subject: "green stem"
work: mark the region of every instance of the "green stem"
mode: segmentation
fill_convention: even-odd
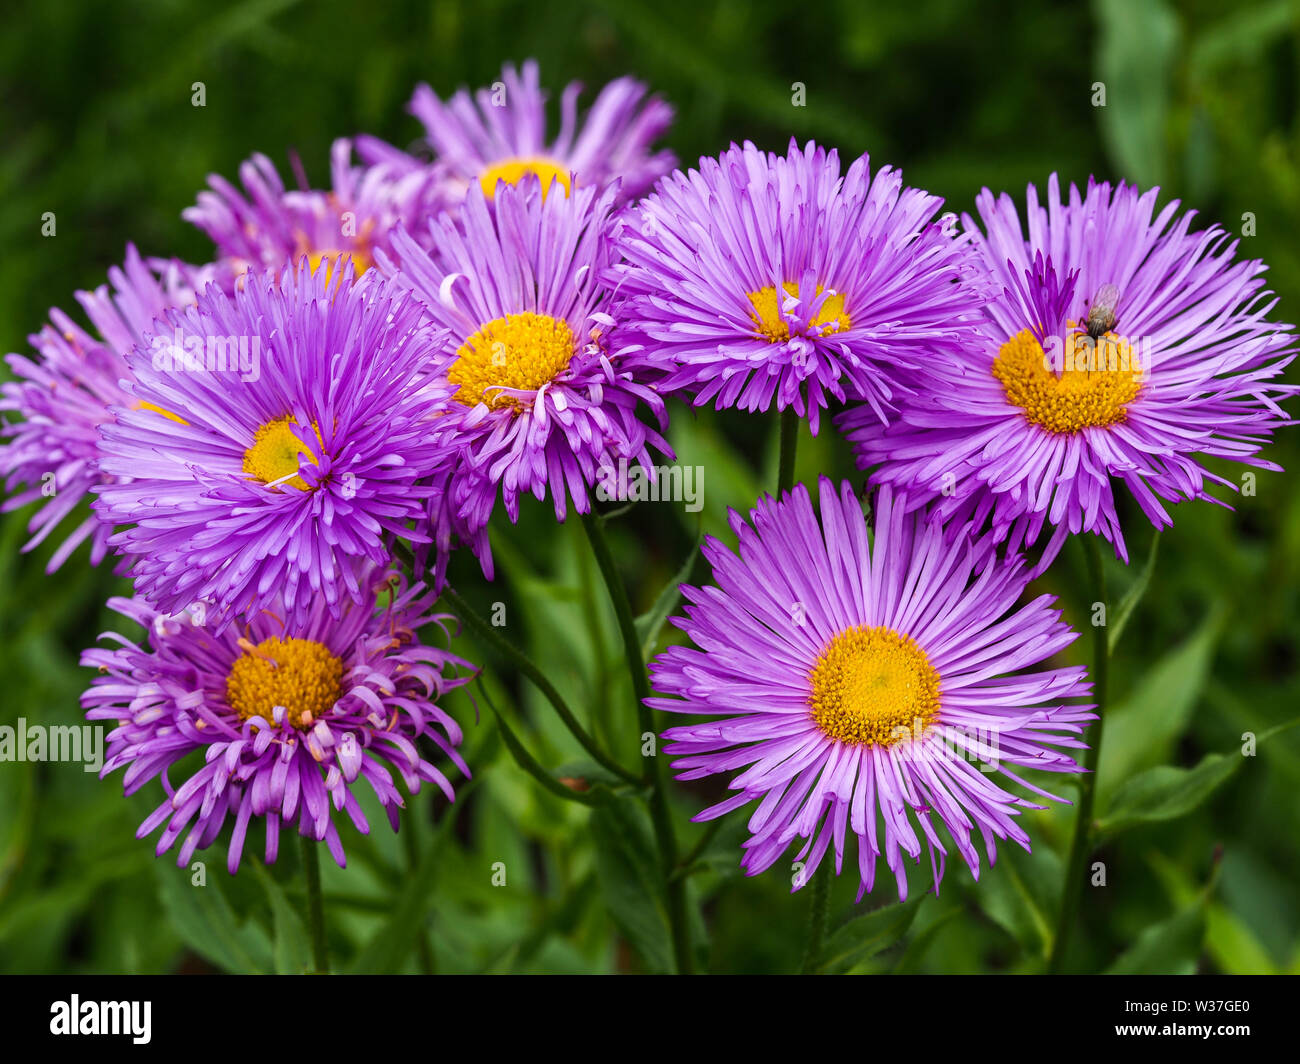
[[[318,843],[307,836],[299,835],[308,902],[308,923],[312,946],[314,974],[329,974],[329,966],[319,863]]]
[[[777,488],[778,495],[792,488],[794,481],[794,468],[799,426],[801,420],[792,407],[788,407],[780,413],[778,481]]]
[[[411,807],[402,832],[409,874],[415,876],[420,866],[420,842],[416,832],[417,821],[424,807],[417,797],[411,802]],[[422,973],[426,975],[435,974],[435,963],[431,939],[426,925],[415,930],[417,950]]]
[[[828,858],[825,865],[815,871],[812,877],[809,922],[806,946],[800,974],[816,974],[819,970],[828,915],[830,887],[833,878]]]
[[[646,782],[651,788],[649,806],[668,898],[669,919],[676,964],[679,974],[692,974],[693,963],[688,920],[685,877],[674,877],[678,862],[677,845],[668,802],[667,787],[662,762],[655,751],[646,769]],[[601,518],[593,513],[583,514],[583,524],[615,610],[635,697],[639,729],[643,735],[656,735],[652,710],[646,703],[650,696],[650,685],[629,599],[603,531]]]
[[[711,821],[689,853],[679,861],[678,865],[673,874],[674,878],[692,875],[695,866],[724,823],[722,817]]]
[[[452,609],[471,630],[513,663],[520,672],[535,684],[551,704],[562,721],[584,749],[603,767],[628,783],[640,784],[641,780],[607,755],[582,726],[554,685],[531,660],[478,615],[451,587],[447,585],[441,593]]]
[[[557,796],[589,806],[597,804],[596,798],[588,794],[570,789],[545,770],[540,763],[528,751],[506,722],[505,718],[497,709],[480,678],[477,684],[481,693],[496,718],[502,739],[518,766],[538,781],[544,788]]]
[[[1092,675],[1098,718],[1091,728],[1088,747],[1084,755],[1073,838],[1065,869],[1061,908],[1048,963],[1048,972],[1054,974],[1061,972],[1071,932],[1077,920],[1093,831],[1093,818],[1097,773],[1105,723],[1109,661],[1108,628],[1104,625],[1093,625],[1093,666]],[[1088,573],[1093,601],[1107,602],[1100,536],[1085,535]]]

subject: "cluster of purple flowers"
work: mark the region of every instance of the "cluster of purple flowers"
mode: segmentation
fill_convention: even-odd
[[[332,810],[368,830],[352,786],[364,777],[396,828],[403,794],[429,781],[453,795],[439,753],[465,774],[460,729],[437,700],[472,675],[474,666],[415,633],[447,626],[434,609],[451,551],[466,545],[492,577],[489,527],[498,499],[513,522],[524,494],[583,515],[604,469],[670,458],[667,400],[800,416],[816,434],[830,412],[875,488],[871,519],[849,485],[798,486],[731,520],[739,552],[708,539],[714,584],[684,588],[686,636],[652,663],[653,708],[692,719],[664,733],[680,779],[730,773],[733,796],[698,815],[705,820],[752,804],[743,867],[757,874],[798,845],[808,876],[832,846],[837,873],[853,835],[862,892],[872,890],[879,856],[907,894],[905,860],[929,852],[936,886],[950,844],[975,874],[1001,838],[1030,845],[1016,818],[1042,790],[1021,769],[1071,773],[1092,708],[1084,669],[1043,665],[1076,638],[1048,595],[1026,600],[1025,588],[1071,532],[1103,535],[1127,559],[1112,486],[1121,481],[1156,528],[1171,523],[1164,504],[1236,486],[1201,463],[1207,456],[1275,469],[1258,453],[1285,416],[1292,327],[1269,320],[1275,300],[1230,236],[1126,184],[1028,190],[1027,228],[1010,198],[982,191],[976,217],[943,215],[938,197],[904,185],[899,172],[811,144],[774,154],[745,142],[684,171],[658,144],[673,111],[629,77],[610,83],[580,115],[576,83],[562,93],[560,132],[552,138],[534,62],[474,95],[463,90],[444,103],[424,84],[410,101],[429,151],[416,156],[366,135],[334,144],[330,189],[288,188],[265,155],[240,167],[240,188],[216,176],[184,216],[213,239],[213,261],[201,266],[128,254],[103,288],[79,294],[91,331],[57,310],[31,342],[37,357],[11,355],[1,464],[15,508],[40,499],[29,550],[75,512],[82,516],[49,563],[55,569],[88,539],[94,564],[112,552],[136,596],[110,604],[146,629],[148,642],[85,652],[100,673],[83,698],[90,719],[114,721],[105,772],[123,768],[128,793],[159,778],[166,798],[140,828],[185,862],[233,822],[227,853],[234,872],[253,817],[264,825],[267,861],[285,823],[344,858]],[[404,543],[428,564],[411,584],[395,562]],[[168,773],[192,753],[199,765],[177,784]],[[1036,563],[1024,554],[1049,532]]]

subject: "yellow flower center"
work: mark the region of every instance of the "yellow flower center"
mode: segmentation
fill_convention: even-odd
[[[772,286],[767,286],[757,291],[746,293],[756,313],[752,315],[758,334],[772,343],[784,342],[790,339],[789,323],[782,317],[781,304],[777,290]],[[818,335],[827,335],[849,329],[852,323],[844,308],[844,297],[842,293],[833,293],[822,304],[817,314],[809,324],[811,331]],[[787,282],[782,285],[785,295],[797,298],[799,291],[798,284]],[[824,290],[822,285],[817,285],[815,295],[820,296]]]
[[[887,627],[856,626],[837,633],[824,648],[809,674],[811,715],[818,728],[830,739],[856,746],[888,746],[920,736],[937,720],[939,712],[939,677],[922,649],[910,638]]]
[[[565,321],[526,311],[496,319],[484,325],[459,347],[456,360],[447,374],[449,381],[459,387],[453,398],[464,405],[475,406],[482,401],[491,409],[522,405],[517,397],[501,392],[502,388],[534,391],[552,380],[567,367],[574,353],[575,337]]]
[[[177,423],[184,425],[188,425],[187,421],[181,417],[165,409],[147,401],[139,400],[135,404],[135,409],[144,409],[153,411]]]
[[[306,731],[340,699],[343,662],[320,643],[309,639],[270,637],[255,645],[245,640],[239,641],[244,653],[234,661],[227,678],[226,695],[228,705],[245,721],[257,715],[272,723],[275,706],[284,707],[286,717],[295,728]]]
[[[1008,401],[1022,409],[1027,420],[1055,434],[1075,433],[1089,427],[1105,427],[1125,420],[1128,405],[1138,394],[1144,374],[1136,351],[1120,336],[1109,332],[1094,341],[1085,333],[1074,334],[1068,341],[1059,374],[1047,359],[1040,344],[1030,330],[1022,330],[1001,346],[991,371],[1002,384]]]
[[[320,249],[305,252],[311,272],[315,273],[322,263],[326,264],[326,283],[330,280],[335,264],[339,264],[341,269],[350,261],[353,265],[355,278],[358,278],[369,269],[372,264],[369,254],[361,249],[347,251],[336,249]]]
[[[301,456],[305,454],[314,461],[316,456],[306,449],[291,427],[296,423],[293,415],[267,422],[256,431],[253,445],[244,452],[243,471],[261,482],[279,487],[288,485],[303,491],[312,490],[299,474]],[[320,436],[318,427],[313,425],[319,442]]]
[[[480,176],[480,184],[487,198],[493,199],[498,182],[515,185],[526,175],[536,175],[540,180],[544,198],[555,180],[562,186],[566,197],[571,193],[571,178],[568,169],[551,160],[539,157],[511,159],[494,164]]]

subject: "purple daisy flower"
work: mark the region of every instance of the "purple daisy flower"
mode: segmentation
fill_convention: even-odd
[[[394,537],[425,543],[429,538],[408,524],[422,519],[431,490],[425,482],[447,459],[449,451],[430,427],[451,391],[446,382],[430,378],[425,368],[444,343],[418,302],[375,273],[353,280],[352,266],[309,272],[306,264],[244,284],[233,296],[210,284],[193,308],[168,314],[170,334],[127,356],[136,378],[125,390],[148,410],[119,410],[116,422],[103,428],[102,469],[120,480],[100,486],[95,506],[105,520],[122,528],[109,543],[129,557],[138,595],[171,614],[203,601],[222,625],[281,601],[293,620],[306,616],[321,600],[336,617],[346,599],[358,601],[368,592],[357,584],[350,562],[364,558],[386,565]]]
[[[250,820],[258,816],[265,824],[265,861],[276,860],[281,825],[296,826],[300,834],[325,843],[341,867],[346,860],[331,810],[344,810],[362,834],[370,830],[353,789],[362,779],[372,788],[396,832],[404,801],[391,776],[394,769],[413,794],[429,781],[454,801],[452,782],[416,745],[428,739],[467,777],[470,771],[456,749],[463,737],[459,725],[436,703],[444,693],[466,682],[475,670],[469,663],[439,647],[418,642],[416,630],[431,623],[444,629],[448,617],[427,613],[436,597],[392,574],[365,567],[358,576],[366,600],[336,615],[316,601],[297,623],[285,623],[277,608],[254,614],[241,629],[218,634],[191,621],[159,613],[140,600],[110,599],[110,607],[150,631],[148,648],[111,632],[102,636],[121,645],[85,651],[81,664],[101,670],[81,699],[90,721],[115,721],[101,777],[123,767],[125,793],[132,794],[157,777],[168,796],[138,829],[139,839],[165,825],[155,850],[160,857],[184,835],[176,863],[185,867],[195,851],[212,845],[229,819],[234,819],[227,864],[231,875],[238,869]],[[172,784],[172,768],[196,752],[202,756],[179,787]],[[388,603],[376,612],[375,596],[387,590]]]
[[[763,152],[749,143],[700,162],[700,169],[673,173],[632,211],[621,235],[620,319],[627,352],[661,378],[660,390],[692,394],[695,404],[766,411],[771,403],[809,417],[814,434],[829,398],[865,400],[883,421],[898,391],[902,371],[954,354],[977,296],[959,280],[963,248],[934,219],[942,201],[922,191],[903,187],[900,173],[886,166],[872,177],[865,154],[842,177],[838,155],[810,143],[801,151],[792,139],[787,156]]]
[[[331,152],[331,191],[308,189],[305,175],[299,174],[300,190],[287,190],[272,161],[259,153],[240,165],[240,176],[246,195],[215,173],[208,178],[212,190],[199,193],[197,204],[182,212],[183,217],[205,232],[238,273],[257,267],[277,272],[305,257],[313,269],[323,261],[350,260],[358,276],[372,265],[376,248],[387,248],[389,234],[399,222],[412,231],[422,231],[426,219],[436,216],[444,207],[444,181],[439,169],[410,160],[359,167],[352,162],[352,141],[342,138],[334,142]]]
[[[10,354],[5,361],[18,380],[3,384],[0,410],[16,412],[21,420],[4,423],[3,434],[9,441],[0,451],[0,470],[9,492],[26,485],[3,504],[5,513],[40,499],[47,500],[28,523],[33,538],[22,547],[26,552],[41,544],[105,477],[99,466],[100,426],[114,418],[110,408],[132,404],[119,382],[131,375],[124,357],[134,346],[148,342],[155,319],[172,307],[194,303],[194,288],[213,275],[212,268],[196,269],[175,261],[144,260],[133,245],[128,245],[125,264],[109,270],[109,285],[76,294],[97,335],[88,332],[58,309],[51,310],[50,323],[28,339],[39,357]],[[80,544],[90,538],[91,564],[98,564],[107,552],[110,529],[92,513],[79,523],[52,555],[46,571],[54,572]]]
[[[804,485],[777,501],[761,499],[747,522],[732,512],[739,556],[711,537],[703,548],[717,586],[684,588],[686,617],[674,619],[700,649],[673,645],[652,663],[653,687],[668,696],[647,702],[658,710],[718,718],[665,731],[678,779],[692,779],[743,769],[728,785],[736,794],[695,817],[710,820],[755,801],[742,866],[752,876],[772,866],[796,839],[806,840],[795,859],[806,863],[795,889],[806,883],[833,842],[837,875],[842,869],[847,833],[856,835],[861,896],[873,888],[877,857],[883,854],[904,899],[908,888],[903,856],[919,859],[923,845],[929,850],[936,891],[947,850],[937,829],[943,828],[976,878],[980,870],[977,830],[992,865],[998,839],[1009,839],[1029,850],[1029,837],[1014,819],[1023,808],[1042,808],[998,786],[993,771],[1045,797],[1055,798],[1016,773],[1023,768],[1077,773],[1074,758],[1057,748],[1077,748],[1092,706],[1061,704],[1090,690],[1083,667],[1025,670],[1066,648],[1076,637],[1046,595],[1021,603],[1028,579],[1023,558],[996,558],[989,538],[949,537],[884,487],[877,493],[873,540],[859,502],[847,482],[839,490],[825,477],[820,482],[820,524]]]
[[[573,185],[603,189],[618,183],[620,204],[637,198],[677,163],[670,150],[652,151],[652,145],[671,125],[674,109],[658,97],[646,98],[646,86],[628,76],[606,84],[581,122],[576,109],[583,85],[570,82],[561,96],[561,129],[552,141],[547,136],[546,93],[541,90],[537,62],[528,60],[519,71],[507,63],[497,84],[474,94],[463,88],[444,104],[426,83],[418,86],[409,105],[410,112],[422,123],[436,162],[446,169],[447,193],[452,206],[461,204],[469,187],[477,185],[490,200],[500,182],[515,184],[526,174],[537,175],[545,187],[558,180],[568,194]],[[358,152],[365,161],[392,166],[410,157],[373,137],[358,138]]]
[[[607,334],[614,323],[605,311],[609,293],[604,280],[614,256],[609,224],[615,191],[579,187],[568,196],[545,196],[537,177],[498,190],[492,209],[481,189],[471,189],[459,222],[445,217],[433,228],[433,253],[426,253],[411,236],[395,234],[394,244],[402,263],[396,282],[409,286],[424,302],[446,338],[435,367],[455,392],[438,424],[460,453],[459,462],[444,473],[446,488],[432,514],[442,557],[453,533],[471,545],[490,578],[493,568],[486,528],[499,493],[511,521],[517,520],[520,494],[531,493],[541,501],[549,490],[557,520],[564,521],[569,496],[577,513],[589,512],[589,487],[632,461],[652,469],[649,448],[672,454],[662,436],[637,418],[637,404],[645,401],[664,427],[664,404],[655,392],[639,384],[607,349]]]
[[[1237,484],[1204,468],[1202,457],[1227,459],[1264,470],[1280,467],[1256,455],[1276,428],[1292,423],[1278,404],[1295,390],[1275,382],[1293,357],[1292,326],[1268,321],[1277,299],[1265,289],[1259,260],[1233,261],[1238,242],[1218,226],[1189,233],[1194,211],[1179,214],[1177,200],[1156,212],[1157,191],[1090,181],[1085,194],[1072,185],[1064,203],[1054,174],[1041,207],[1034,186],[1028,188],[1028,240],[1011,197],[984,190],[976,201],[984,232],[967,216],[962,220],[1001,296],[986,305],[984,321],[968,331],[963,357],[932,363],[888,430],[861,409],[844,413],[839,422],[875,481],[905,489],[915,506],[937,498],[942,512],[988,517],[1013,548],[1036,540],[1046,522],[1056,527],[1044,558],[1051,559],[1068,533],[1100,533],[1126,561],[1127,550],[1116,510],[1112,479],[1124,482],[1156,529],[1173,523],[1161,500],[1208,499],[1207,480],[1237,490]]]

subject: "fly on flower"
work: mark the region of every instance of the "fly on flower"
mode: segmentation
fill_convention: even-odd
[[[1011,197],[984,190],[977,200],[980,223],[963,219],[985,268],[1003,293],[967,331],[964,358],[934,363],[918,377],[894,425],[882,427],[864,407],[846,412],[839,421],[872,479],[906,491],[914,506],[936,500],[943,513],[988,516],[1013,549],[1036,540],[1046,524],[1054,530],[1041,564],[1049,562],[1069,533],[1101,534],[1128,560],[1113,487],[1121,482],[1156,529],[1173,524],[1164,502],[1198,499],[1224,504],[1209,489],[1214,484],[1236,491],[1238,483],[1206,467],[1205,459],[1221,459],[1268,471],[1281,468],[1259,454],[1276,429],[1292,423],[1280,405],[1296,391],[1278,380],[1294,356],[1293,326],[1270,319],[1278,299],[1264,287],[1263,262],[1236,259],[1237,242],[1217,225],[1192,233],[1193,211],[1180,214],[1177,200],[1156,211],[1158,191],[1091,181],[1084,193],[1072,186],[1065,202],[1054,174],[1043,206],[1033,185],[1028,190],[1028,239]],[[1052,337],[1064,351],[1059,367],[1044,347]]]

